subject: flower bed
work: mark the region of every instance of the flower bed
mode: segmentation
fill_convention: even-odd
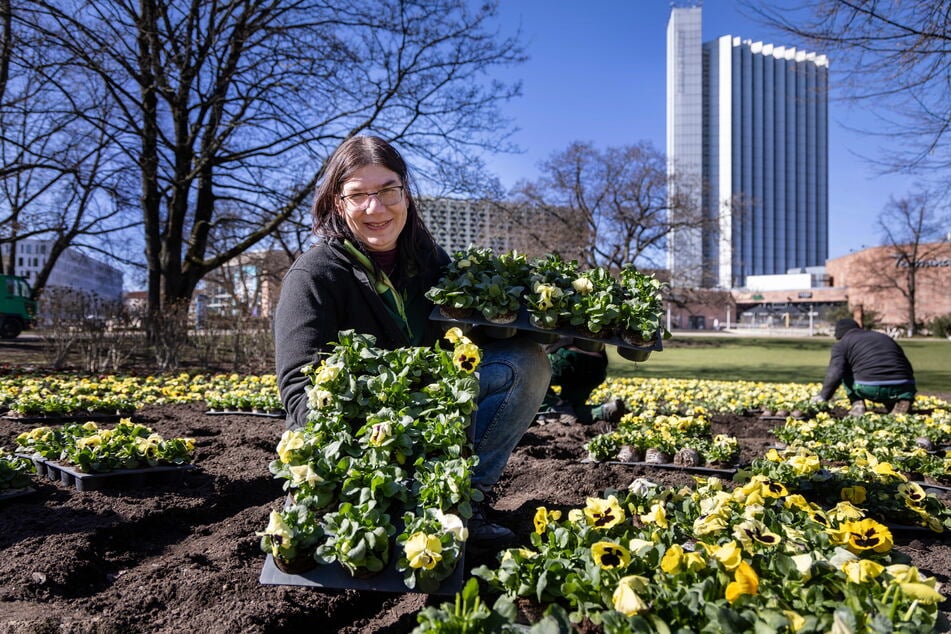
[[[493,631],[515,631],[512,603],[516,598],[528,599],[544,610],[550,627],[560,622],[582,624],[586,631],[595,625],[605,632],[667,632],[689,623],[690,631],[933,631],[939,602],[943,600],[934,577],[923,575],[892,548],[894,539],[886,526],[862,516],[823,511],[765,478],[755,477],[731,491],[717,478],[700,479],[695,489],[662,487],[645,480],[635,480],[626,491],[608,491],[567,512],[538,507],[529,546],[504,550],[496,567],[482,566],[473,573],[508,599],[493,610],[478,608],[475,585],[467,587],[454,604],[427,608],[419,615],[420,633],[439,625],[442,631],[464,631],[494,620]]]
[[[275,375],[203,374],[182,373],[150,376],[88,375],[65,372],[51,375],[24,373],[0,376],[0,412],[6,412],[11,420],[34,422],[48,419],[52,422],[65,422],[69,420],[104,420],[146,406],[205,401],[210,407],[251,412],[256,409],[274,413],[281,409]]]

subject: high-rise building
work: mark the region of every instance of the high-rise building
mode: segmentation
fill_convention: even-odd
[[[696,287],[742,287],[749,275],[783,274],[790,270],[823,265],[828,255],[828,61],[825,56],[726,35],[701,44],[701,7],[672,8],[667,34],[667,139],[668,169],[672,185],[691,201],[681,214],[694,214],[703,221],[673,230],[668,245],[668,265],[673,285]]]

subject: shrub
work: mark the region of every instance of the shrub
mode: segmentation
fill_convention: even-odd
[[[944,338],[951,338],[951,314],[936,317],[929,323],[929,329],[935,337]]]

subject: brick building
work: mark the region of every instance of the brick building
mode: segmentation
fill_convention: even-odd
[[[917,245],[916,251],[911,245],[885,246],[874,247],[827,261],[826,270],[836,287],[847,287],[848,303],[854,313],[872,309],[878,316],[883,326],[905,326],[909,319],[909,289],[911,273],[915,273],[915,313],[917,323],[926,325],[936,317],[951,314],[951,240]]]

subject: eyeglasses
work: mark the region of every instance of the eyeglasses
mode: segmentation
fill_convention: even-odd
[[[353,210],[360,210],[368,207],[370,197],[375,196],[380,203],[386,206],[398,204],[403,199],[403,194],[404,186],[392,186],[374,192],[364,193],[356,193],[348,195],[341,195],[340,199],[346,202],[349,208]]]

